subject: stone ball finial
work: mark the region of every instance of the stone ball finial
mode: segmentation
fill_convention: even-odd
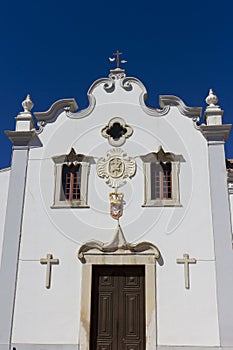
[[[213,90],[214,89],[210,89],[209,91],[209,95],[207,96],[205,102],[206,100],[206,103],[210,106],[215,106],[218,102],[218,98],[215,94]]]
[[[24,112],[29,112],[29,114],[32,109],[34,105],[34,104],[31,99],[30,95],[28,94],[26,98],[22,103],[22,106],[24,110]]]

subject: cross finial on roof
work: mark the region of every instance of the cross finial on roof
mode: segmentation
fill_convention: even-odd
[[[115,56],[116,56],[116,60],[117,68],[119,68],[120,62],[120,55],[122,55],[122,51],[121,53],[118,49],[115,53],[112,54]]]
[[[121,52],[118,50],[112,54],[117,57],[109,57],[109,59],[111,62],[116,61],[116,68],[120,68],[120,63],[125,63],[128,61],[124,60],[120,60],[120,55],[122,55],[122,52]]]

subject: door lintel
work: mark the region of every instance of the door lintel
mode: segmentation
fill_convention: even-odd
[[[79,248],[78,255],[79,260],[83,263],[86,263],[86,258],[91,255],[112,256],[143,255],[154,256],[155,260],[159,259],[161,255],[158,249],[155,245],[150,242],[145,242],[147,241],[136,243],[137,244],[127,242],[124,235],[119,223],[118,223],[113,239],[109,242],[105,243],[100,241],[94,240],[89,241],[85,243]]]

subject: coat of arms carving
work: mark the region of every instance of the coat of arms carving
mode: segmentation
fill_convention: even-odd
[[[123,212],[123,193],[120,193],[114,192],[109,194],[110,204],[110,213],[112,217],[113,218],[117,220],[122,216]]]
[[[122,149],[118,148],[115,148],[107,152],[107,157],[105,158],[102,157],[98,159],[97,164],[97,173],[99,177],[106,179],[106,183],[111,187],[116,189],[121,186],[126,182],[125,178],[130,177],[130,178],[136,173],[136,162],[132,157],[128,157],[126,153]]]

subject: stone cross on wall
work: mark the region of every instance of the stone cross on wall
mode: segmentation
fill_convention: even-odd
[[[188,289],[190,288],[190,283],[189,268],[189,264],[196,264],[197,260],[193,258],[189,258],[189,254],[185,253],[187,254],[183,254],[183,259],[178,259],[176,260],[177,264],[184,264],[184,272],[185,284],[185,288]]]
[[[53,259],[53,255],[49,253],[46,258],[41,258],[40,261],[41,264],[45,264],[47,265],[46,272],[46,288],[49,289],[51,284],[51,270],[52,264],[59,264],[59,259]]]

